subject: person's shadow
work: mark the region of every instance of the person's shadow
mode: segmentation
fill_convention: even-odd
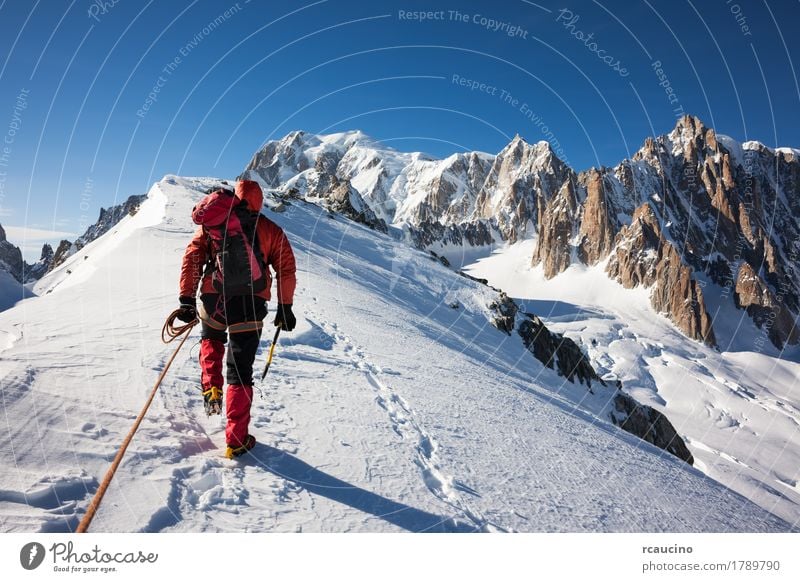
[[[479,527],[451,517],[436,515],[386,498],[341,480],[314,467],[294,456],[259,442],[254,448],[241,458],[246,462],[255,464],[268,471],[301,487],[312,494],[319,495],[372,515],[411,532],[455,532],[462,533],[479,531]]]

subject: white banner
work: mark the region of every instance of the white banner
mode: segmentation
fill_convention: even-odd
[[[204,580],[343,580],[352,581],[433,580],[557,580],[564,579],[609,580],[720,580],[779,581],[800,579],[797,550],[800,537],[794,534],[541,534],[475,535],[442,534],[195,534],[0,534],[0,569],[4,580],[165,580],[194,582]]]

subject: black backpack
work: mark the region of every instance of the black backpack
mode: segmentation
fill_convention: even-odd
[[[238,199],[231,190],[221,189],[207,195],[194,209],[192,215],[194,222],[202,226],[209,242],[211,252],[205,273],[211,272],[211,279],[215,290],[226,296],[250,295],[264,291],[267,287],[267,273],[262,252],[257,234],[257,224],[260,213],[252,211],[244,200]]]

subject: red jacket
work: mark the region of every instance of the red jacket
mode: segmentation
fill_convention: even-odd
[[[268,266],[272,267],[276,274],[277,282],[277,299],[279,304],[292,304],[296,283],[296,267],[294,255],[290,244],[284,232],[277,224],[260,214],[257,222],[256,233],[265,263],[264,268],[267,279],[267,288],[256,294],[268,301],[271,299],[271,286],[272,278]],[[210,272],[203,277],[204,268],[210,259],[212,250],[202,227],[199,227],[187,247],[182,260],[180,280],[180,296],[195,297],[199,284],[201,294],[217,292],[212,285]],[[260,210],[262,205],[262,194],[257,182],[243,181],[236,184],[236,195],[248,201],[248,205],[254,210]]]

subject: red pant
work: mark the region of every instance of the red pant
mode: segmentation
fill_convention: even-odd
[[[226,398],[226,410],[227,414],[226,435],[226,443],[233,447],[239,447],[244,445],[248,434],[248,429],[251,416],[250,411],[253,395],[253,390],[251,386],[235,385],[229,385],[227,389]]]
[[[253,390],[251,386],[239,384],[229,384],[226,393],[226,411],[227,415],[226,436],[226,443],[231,446],[238,447],[243,445],[247,436],[250,419],[250,407],[252,402]],[[201,380],[204,391],[212,386],[222,387],[223,383],[222,372],[222,363],[225,350],[225,346],[221,341],[206,338],[201,340],[200,354],[201,374]]]
[[[252,382],[253,364],[262,331],[258,330],[230,333],[230,343],[227,356],[227,379],[229,384],[225,397],[227,418],[226,433],[226,441],[229,446],[238,447],[245,444],[250,420],[250,409],[253,395]],[[213,386],[222,387],[224,382],[222,372],[225,344],[228,338],[226,327],[250,321],[262,321],[266,314],[266,310],[263,300],[254,301],[250,298],[229,298],[226,304],[219,303],[217,296],[201,296],[206,313],[213,317],[214,328],[203,322],[200,351],[201,381],[204,390]],[[218,329],[218,324],[222,324],[222,329]]]

